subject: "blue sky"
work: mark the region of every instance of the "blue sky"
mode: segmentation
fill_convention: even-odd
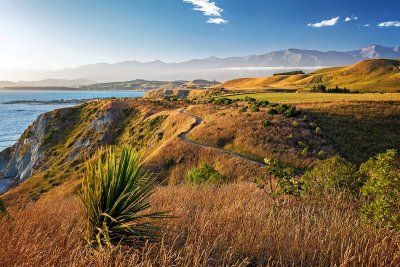
[[[336,1],[316,0],[299,1],[287,0],[112,0],[0,0],[0,68],[60,68],[100,62],[115,62],[129,60],[149,61],[158,59],[170,62],[213,56],[223,57],[228,56],[256,54],[293,47],[307,49],[332,50],[351,50],[373,43],[389,46],[400,46],[400,0],[378,1],[340,0]]]

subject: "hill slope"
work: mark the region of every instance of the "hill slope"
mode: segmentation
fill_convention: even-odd
[[[337,86],[346,87],[352,90],[363,91],[371,91],[394,92],[400,90],[400,60],[375,59],[365,60],[351,66],[346,67],[328,68],[322,69],[308,74],[290,75],[281,75],[262,78],[245,78],[229,81],[217,86],[220,88],[231,89],[251,89],[274,88],[300,89],[312,86],[314,84],[323,84],[329,87],[333,87]]]

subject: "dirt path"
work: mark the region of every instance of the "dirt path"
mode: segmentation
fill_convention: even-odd
[[[239,158],[246,161],[257,164],[257,165],[261,166],[261,167],[266,165],[264,164],[246,157],[231,151],[226,150],[224,149],[206,145],[196,142],[189,140],[187,136],[192,130],[201,124],[203,120],[199,117],[191,114],[186,113],[186,108],[184,108],[179,111],[182,115],[183,114],[187,115],[195,119],[195,123],[190,127],[190,129],[180,134],[179,137],[184,141],[193,145],[200,147],[216,150],[223,153],[233,157]]]

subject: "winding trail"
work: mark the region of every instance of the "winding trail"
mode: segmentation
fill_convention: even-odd
[[[179,110],[179,113],[184,114],[191,117],[195,119],[195,123],[193,123],[191,127],[186,131],[180,134],[179,137],[182,140],[198,147],[207,148],[215,150],[228,155],[234,157],[250,162],[256,164],[261,167],[265,166],[265,164],[246,157],[237,153],[231,151],[216,147],[210,146],[193,141],[189,140],[187,136],[192,130],[201,124],[203,120],[199,117],[185,112],[187,108],[182,108],[184,109]]]

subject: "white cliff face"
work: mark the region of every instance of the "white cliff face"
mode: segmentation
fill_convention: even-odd
[[[40,163],[43,157],[42,148],[42,144],[45,138],[46,130],[48,124],[51,119],[51,113],[47,113],[39,116],[38,118],[27,131],[29,131],[23,135],[26,138],[21,138],[14,147],[14,152],[11,157],[7,160],[0,160],[0,171],[5,178],[13,178],[17,180],[23,180],[31,176],[36,165]]]

